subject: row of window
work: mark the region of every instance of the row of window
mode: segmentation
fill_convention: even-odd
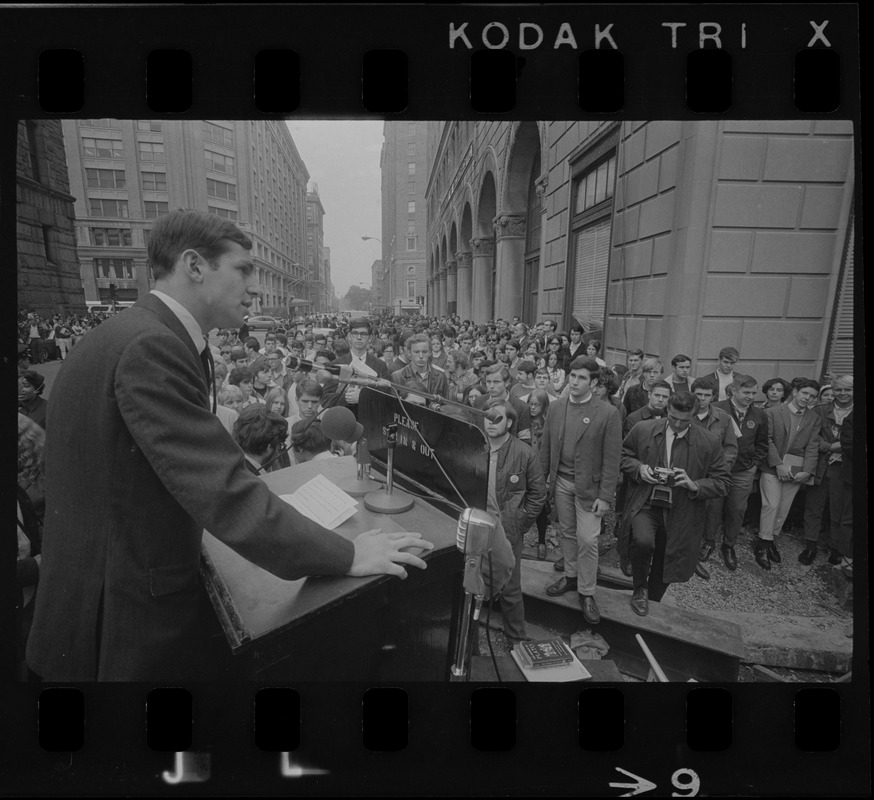
[[[116,279],[135,279],[136,275],[132,259],[116,258],[94,258],[94,268],[96,277]]]
[[[237,201],[237,189],[236,185],[212,179],[207,179],[207,195],[214,198],[233,201]]]
[[[214,124],[209,122],[203,122],[203,134],[204,140],[229,148],[234,148],[234,131]]]
[[[119,219],[130,219],[128,200],[123,200],[100,198],[89,198],[89,216],[96,217],[105,217]],[[169,204],[165,201],[151,201],[143,201],[144,218],[152,219],[169,212]]]
[[[204,154],[207,169],[214,171],[222,172],[231,175],[235,174],[235,161],[234,157],[225,155],[205,149]]]
[[[86,168],[86,184],[88,188],[113,189],[126,189],[126,176],[124,170],[117,170]],[[141,172],[141,181],[143,190],[154,191],[167,191],[167,186],[166,174],[162,172]]]
[[[97,127],[119,130],[122,128],[120,120],[112,118],[93,118],[80,120],[80,126]],[[163,127],[162,120],[138,120],[136,124],[137,130],[148,132],[161,132]]]

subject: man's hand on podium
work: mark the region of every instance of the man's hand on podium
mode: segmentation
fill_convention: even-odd
[[[433,543],[422,538],[421,534],[409,532],[396,532],[384,533],[379,528],[362,532],[354,541],[354,555],[352,567],[347,574],[354,577],[360,577],[381,574],[390,574],[398,576],[403,579],[407,577],[407,572],[400,564],[407,564],[423,569],[428,565],[414,553],[422,553],[434,549]]]

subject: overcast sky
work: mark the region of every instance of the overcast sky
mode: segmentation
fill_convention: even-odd
[[[379,161],[383,138],[383,122],[353,120],[331,121],[288,121],[287,125],[313,182],[317,183],[324,212],[324,245],[331,249],[331,274],[337,296],[343,298],[350,285],[371,285],[371,263],[382,256],[379,242],[361,240],[361,236],[367,235],[381,238],[381,178]]]

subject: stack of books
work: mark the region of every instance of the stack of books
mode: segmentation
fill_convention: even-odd
[[[576,681],[590,679],[591,675],[580,662],[560,637],[547,640],[519,642],[511,651],[511,655],[527,680],[535,682],[557,682]]]

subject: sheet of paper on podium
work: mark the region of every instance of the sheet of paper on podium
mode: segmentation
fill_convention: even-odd
[[[327,478],[320,474],[301,486],[294,493],[279,496],[302,514],[317,522],[326,528],[332,530],[354,515],[358,509],[357,501]]]

